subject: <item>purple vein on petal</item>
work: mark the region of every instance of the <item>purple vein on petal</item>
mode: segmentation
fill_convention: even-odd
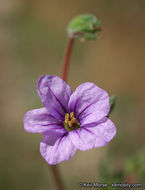
[[[74,113],[76,116],[76,108],[79,101],[79,98],[78,98],[75,103],[74,109]]]
[[[56,117],[50,114],[48,115],[50,116],[56,120],[61,124],[64,122],[60,120],[59,120],[56,118],[54,118]],[[60,113],[63,118],[64,116],[62,114],[57,111],[58,110],[54,108],[54,109],[59,115]],[[46,109],[47,109],[47,108],[46,107]]]
[[[64,136],[65,138],[66,134],[66,133],[61,137],[59,138],[58,143],[56,147],[55,152],[57,151],[60,144]]]
[[[97,102],[96,99],[95,101],[91,103],[87,106],[79,113],[78,118],[79,118],[82,113],[91,106]],[[104,100],[106,98],[102,98],[100,101]],[[100,94],[100,96],[101,96],[101,95]]]
[[[107,117],[103,117],[105,118],[101,118],[99,121],[86,124],[81,126],[82,128],[91,127],[96,127],[100,125],[98,124],[104,123],[107,119]]]
[[[64,117],[57,109],[53,107],[54,111],[55,110],[63,119]],[[56,119],[55,116],[54,118]]]
[[[51,130],[52,128],[55,129],[62,129],[63,127],[63,125],[59,124],[55,123],[57,124],[53,124],[43,125],[44,126],[52,126]],[[57,125],[59,127],[53,127]]]
[[[95,135],[93,132],[88,129],[84,127],[83,129],[84,129],[88,132],[94,135]]]
[[[93,113],[89,113],[85,115],[81,118],[81,121],[79,119],[80,125],[81,123],[81,122],[84,118],[92,114]]]
[[[82,113],[92,105],[97,102],[95,101],[93,102],[87,106],[79,113],[78,118],[79,118]]]
[[[60,124],[56,123],[53,123],[49,124],[42,124],[42,126],[49,126],[54,125],[63,126]]]
[[[53,95],[62,108],[65,113],[68,111],[66,109],[56,96],[53,92],[49,86],[49,88],[50,90]]]
[[[78,103],[81,98],[80,96],[76,101],[75,104],[74,109],[74,113],[76,113],[76,108]],[[90,87],[86,90],[89,90],[93,87]]]
[[[80,135],[76,129],[75,131],[79,137],[80,138],[81,138]]]

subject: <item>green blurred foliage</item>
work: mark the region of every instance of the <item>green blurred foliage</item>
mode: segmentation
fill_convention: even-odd
[[[112,97],[111,95],[109,99],[110,107],[110,113],[109,113],[110,115],[113,109],[114,109],[116,100],[116,96],[112,95]]]
[[[110,185],[109,186],[105,189],[111,190],[109,189],[114,189],[111,185],[113,183],[127,183],[132,184],[139,183],[143,186],[144,186],[145,172],[145,148],[142,148],[135,153],[131,155],[126,159],[120,162],[119,158],[117,155],[113,156],[110,155],[112,154],[108,154],[107,157],[102,163],[99,168],[99,172],[100,180],[102,183],[106,183]],[[118,189],[120,189],[119,187]]]
[[[134,174],[134,176],[138,179],[136,180],[144,182],[145,176],[145,148],[142,148],[142,149],[137,152],[137,153],[132,156],[131,156],[128,158],[127,159],[125,162],[123,170],[124,174],[124,175],[128,176],[126,175]]]

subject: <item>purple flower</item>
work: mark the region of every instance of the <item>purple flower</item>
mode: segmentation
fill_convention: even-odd
[[[77,149],[84,151],[91,149],[95,147],[100,147],[104,146],[114,137],[116,133],[116,129],[113,123],[107,116],[110,110],[109,99],[107,92],[97,86],[93,83],[89,82],[84,83],[77,87],[75,91],[73,92],[68,84],[60,78],[56,76],[48,76],[50,75],[40,77],[37,87],[38,93],[43,104],[44,104],[44,108],[36,109],[27,112],[24,117],[24,127],[26,131],[33,133],[40,133],[44,136],[40,144],[40,153],[49,164],[54,165],[60,162],[71,159],[74,155]]]

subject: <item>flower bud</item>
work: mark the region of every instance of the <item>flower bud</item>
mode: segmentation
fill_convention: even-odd
[[[98,37],[98,33],[101,29],[100,25],[101,25],[99,20],[93,15],[89,14],[81,14],[83,15],[79,15],[72,19],[68,26],[67,32],[68,32],[69,37],[74,38],[79,38],[82,42],[84,41],[96,39]]]

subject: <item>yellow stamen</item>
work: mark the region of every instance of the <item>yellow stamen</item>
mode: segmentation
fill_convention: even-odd
[[[64,128],[67,129],[65,130],[69,132],[73,130],[78,130],[76,129],[80,128],[80,124],[79,123],[75,117],[74,112],[70,112],[72,113],[66,113],[65,115]]]
[[[76,118],[74,117],[71,119],[72,123],[76,123]]]
[[[70,127],[74,127],[73,126],[76,122],[77,121],[74,115],[74,112],[69,113],[71,114],[67,113],[66,112],[65,118],[65,122],[68,126],[68,127],[72,128]]]
[[[67,123],[69,120],[69,114],[68,112],[65,116],[65,122]]]
[[[74,118],[74,112],[71,112],[70,115],[70,120],[73,116]]]

